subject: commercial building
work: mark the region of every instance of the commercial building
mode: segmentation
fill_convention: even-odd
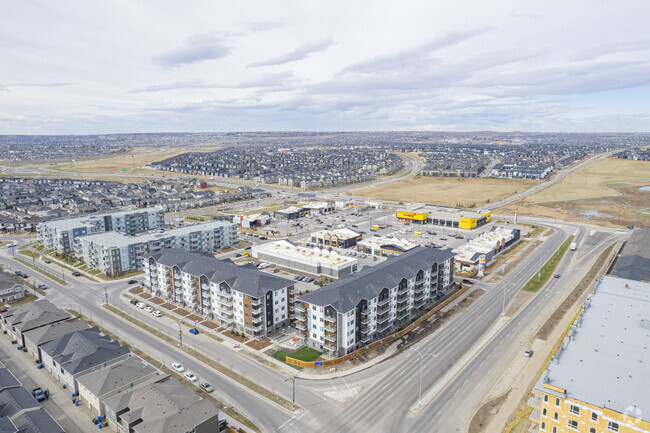
[[[328,213],[332,211],[334,206],[332,202],[308,202],[303,205],[303,207],[309,209],[311,215],[319,215],[324,213]]]
[[[173,249],[149,255],[145,259],[144,285],[156,296],[160,296],[169,302],[177,303],[205,317],[213,318],[225,327],[239,330],[251,336],[261,338],[279,330],[289,324],[290,308],[293,304],[294,289],[293,281],[259,271],[252,265],[239,266],[228,260],[219,260],[213,257],[189,252],[182,249]]]
[[[530,403],[534,408],[530,416],[536,432],[553,433],[577,431],[587,433],[629,433],[650,432],[650,394],[646,386],[650,381],[650,370],[648,366],[648,348],[650,344],[650,283],[607,276],[599,281],[570,330],[558,352],[548,364],[534,388]]]
[[[149,230],[165,229],[164,211],[154,208],[132,210],[86,216],[75,218],[47,221],[37,225],[38,240],[48,249],[53,250],[60,254],[73,252],[76,241],[82,236],[113,231],[130,235]]]
[[[424,312],[426,307],[436,303],[453,285],[453,255],[451,251],[419,247],[372,267],[364,267],[359,273],[339,280],[322,288],[299,297],[295,309],[295,325],[301,334],[306,346],[318,349],[331,356],[341,356],[388,334]]]
[[[253,246],[251,252],[252,256],[262,261],[277,265],[285,268],[318,276],[324,276],[337,279],[345,275],[356,272],[358,265],[357,260],[353,258],[341,255],[335,251],[330,251],[316,247],[307,247],[299,246],[287,240],[280,240],[264,244]]]
[[[340,228],[342,229],[323,230],[314,232],[310,234],[311,243],[318,244],[316,245],[330,246],[342,248],[350,248],[355,246],[362,238],[361,234],[353,230],[346,228]]]
[[[473,229],[484,225],[491,221],[491,211],[487,210],[480,210],[476,212],[464,210],[459,208],[445,207],[436,207],[426,206],[416,211],[409,211],[401,210],[397,211],[396,216],[399,221],[415,224],[430,224],[449,228],[462,229]]]
[[[645,229],[635,230],[631,235],[618,258],[615,266],[612,272],[613,276],[641,281],[650,282],[650,227]]]
[[[501,227],[493,227],[490,231],[481,234],[464,245],[454,250],[455,255],[455,265],[457,271],[470,271],[478,270],[481,265],[487,265],[493,261],[494,257],[512,246],[520,240],[520,230]]]
[[[25,286],[22,280],[17,279],[14,275],[8,273],[1,269],[0,270],[0,303],[11,303],[23,299],[25,294]]]
[[[367,254],[371,254],[377,256],[396,256],[404,253],[418,246],[418,244],[409,241],[405,239],[401,239],[394,237],[371,236],[363,239],[357,242],[357,251]]]
[[[101,334],[97,326],[84,330],[72,332],[40,346],[43,367],[59,381],[72,391],[78,392],[78,384],[77,379],[81,374],[85,374],[130,356],[130,349],[126,346],[121,346],[117,341],[113,341],[108,335]]]
[[[243,228],[254,228],[263,226],[269,223],[271,219],[269,213],[263,213],[259,214],[243,215],[238,215],[234,216],[233,221],[234,223]]]
[[[21,345],[25,345],[24,333],[39,328],[70,319],[72,316],[67,312],[60,309],[46,299],[41,299],[10,309],[1,316],[3,330],[6,330],[14,339],[19,341]]]
[[[217,408],[207,399],[202,399],[191,389],[170,376],[166,376],[155,382],[130,388],[104,399],[106,418],[110,425],[114,427],[118,433],[172,433],[181,432],[204,433],[217,433],[225,430],[225,425],[219,421]]]
[[[142,269],[142,258],[148,254],[172,248],[183,248],[189,251],[206,252],[212,252],[238,244],[237,231],[237,225],[222,221],[214,221],[172,229],[162,233],[149,233],[137,236],[130,236],[113,232],[87,236],[80,238],[75,249],[78,258],[89,266],[102,272],[107,275],[118,275],[128,271]]]
[[[274,218],[278,220],[291,220],[300,218],[310,214],[310,209],[303,207],[290,206],[285,209],[274,211]]]

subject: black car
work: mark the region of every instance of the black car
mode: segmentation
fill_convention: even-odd
[[[137,280],[132,280],[134,279],[130,280],[126,283],[130,285],[133,284],[137,284]]]
[[[238,253],[234,256],[237,258],[242,257],[242,254],[240,253]]]
[[[81,275],[81,273],[77,271],[73,271],[75,272],[72,272],[72,275],[76,277],[82,276]]]
[[[135,305],[139,302],[137,300],[133,299],[131,301],[130,299],[130,303],[133,305]]]

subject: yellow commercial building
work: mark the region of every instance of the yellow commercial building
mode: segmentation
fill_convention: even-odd
[[[399,221],[424,223],[429,213],[422,213],[403,211],[397,211],[396,217]]]
[[[540,433],[582,432],[587,433],[635,433],[650,432],[650,373],[648,349],[650,345],[650,283],[605,276],[597,285],[578,317],[570,327],[563,345],[548,364],[534,388],[530,404],[533,408],[530,418],[532,422],[530,429]]]
[[[417,224],[429,224],[452,228],[467,229],[473,229],[481,226],[491,221],[491,211],[483,210],[476,212],[463,210],[458,208],[440,207],[434,207],[426,206],[418,212],[404,211],[397,211],[396,216],[399,221]]]

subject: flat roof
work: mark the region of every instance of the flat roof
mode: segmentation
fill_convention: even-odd
[[[310,233],[310,237],[316,237],[321,238],[326,235],[330,235],[335,236],[340,239],[345,239],[356,238],[362,235],[360,233],[348,228],[337,228],[339,229],[322,230]]]
[[[73,218],[69,218],[56,220],[52,220],[42,223],[43,224],[51,228],[55,228],[61,230],[66,230],[81,226],[92,226],[92,221],[95,221],[106,216],[118,217],[131,214],[135,214],[156,211],[163,212],[159,209],[152,207],[148,208],[129,210],[125,210],[113,212],[92,214]]]
[[[370,236],[358,241],[358,244],[367,246],[376,247],[378,248],[385,245],[394,245],[406,250],[408,250],[419,246],[418,244],[407,240],[408,239],[394,237]]]
[[[492,211],[486,210],[482,210],[472,211],[464,209],[452,207],[438,206],[426,204],[415,210],[399,210],[404,212],[419,213],[428,213],[428,217],[435,218],[435,217],[442,218],[478,218],[482,216],[480,212],[484,212],[487,213]]]
[[[612,276],[642,281],[650,281],[650,227],[645,229],[635,230],[627,242],[612,272]]]
[[[550,363],[535,388],[542,390],[545,383],[565,389],[567,397],[621,413],[626,413],[650,422],[650,394],[647,389],[650,382],[650,284],[633,280],[604,276],[595,288],[595,292],[586,303],[586,309],[565,349],[558,353],[557,360]]]
[[[80,238],[80,242],[91,242],[108,247],[124,247],[133,244],[165,239],[176,236],[183,236],[195,232],[213,230],[213,229],[233,225],[233,223],[222,221],[213,221],[170,229],[160,233],[146,233],[134,236],[130,236],[119,232],[107,232],[89,235]]]
[[[518,229],[509,229],[501,227],[494,227],[491,231],[487,231],[480,234],[475,238],[466,243],[453,251],[457,253],[457,259],[465,261],[471,261],[476,253],[483,254],[489,253],[495,250],[497,243],[503,240],[508,241],[514,237]]]
[[[315,247],[306,247],[298,246],[286,240],[280,240],[252,247],[254,253],[259,252],[267,254],[271,254],[280,258],[289,259],[296,262],[301,262],[307,264],[319,264],[331,267],[345,267],[357,263],[356,259],[338,254],[336,251],[329,251]]]

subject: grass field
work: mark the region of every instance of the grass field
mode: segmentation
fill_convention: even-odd
[[[617,196],[616,185],[607,185],[618,182],[645,181],[650,182],[650,161],[637,161],[612,158],[606,158],[592,163],[573,172],[557,183],[541,191],[527,197],[522,201],[529,203],[556,202],[556,201]]]
[[[274,358],[282,362],[286,362],[286,357],[289,357],[307,362],[311,362],[315,360],[320,357],[322,353],[316,350],[311,348],[303,347],[293,354],[290,354],[284,351],[279,351],[273,355]]]
[[[538,272],[538,275],[533,276],[522,289],[522,290],[530,292],[536,292],[545,285],[548,280],[552,277],[557,266],[563,257],[574,238],[574,236],[570,236],[559,248],[554,254],[542,267]]]
[[[496,202],[512,195],[526,190],[538,184],[539,181],[519,179],[466,178],[428,177],[422,176],[355,191],[355,195],[384,200],[422,202],[447,206],[453,206],[460,205],[464,207],[479,207],[491,202]]]

